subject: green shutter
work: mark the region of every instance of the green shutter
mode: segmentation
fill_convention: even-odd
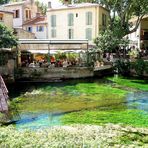
[[[74,15],[71,13],[69,13],[68,16],[68,26],[73,26],[74,24]]]
[[[56,15],[51,15],[51,27],[56,27]]]
[[[56,29],[51,29],[51,38],[55,38],[56,36]]]
[[[92,12],[86,12],[86,25],[92,25]]]
[[[74,30],[72,29],[68,29],[68,39],[73,39],[74,37]]]
[[[86,31],[86,39],[91,40],[92,40],[92,29],[91,28],[87,28]]]

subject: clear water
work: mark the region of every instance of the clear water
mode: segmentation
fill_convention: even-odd
[[[148,112],[148,91],[138,91],[130,92],[124,97],[119,97],[117,92],[120,90],[115,90],[112,95],[110,92],[113,86],[111,82],[105,79],[96,80],[92,79],[85,79],[81,80],[73,80],[64,82],[52,83],[34,83],[30,84],[25,82],[16,84],[15,87],[10,86],[9,89],[11,98],[23,98],[27,91],[29,95],[25,96],[24,100],[17,103],[19,106],[15,112],[15,116],[11,119],[15,122],[14,126],[19,130],[24,129],[32,129],[49,128],[53,126],[58,126],[63,124],[61,121],[61,117],[66,113],[78,111],[85,109],[90,109],[98,108],[103,109],[101,108],[108,109],[110,105],[112,107],[109,109],[134,109],[143,110]],[[97,98],[103,98],[101,99],[96,99]],[[40,91],[42,92],[40,95]]]
[[[48,113],[44,112],[45,113],[41,112],[35,113],[31,112],[33,113],[22,113],[18,115],[20,115],[20,119],[15,123],[15,127],[18,129],[31,129],[33,130],[43,128],[47,128],[58,125],[60,125],[63,123],[60,123],[60,119],[61,115],[55,115],[51,113],[47,112]]]
[[[148,112],[148,92],[133,92],[129,93],[126,97],[127,101],[127,105],[129,109],[134,109],[143,110],[147,112]]]

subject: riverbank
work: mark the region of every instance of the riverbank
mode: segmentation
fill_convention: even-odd
[[[5,127],[1,127],[0,130],[0,147],[8,147],[12,148],[17,147],[48,147],[52,148],[67,147],[83,147],[87,148],[94,147],[92,148],[105,147],[122,147],[137,148],[135,147],[142,148],[146,148],[148,145],[148,129],[146,128],[135,128],[127,126],[116,125],[110,124],[108,124],[103,126],[87,125],[82,125],[64,126],[48,128],[43,130],[39,130],[33,131],[27,130],[19,131],[15,129],[15,128],[11,126]]]

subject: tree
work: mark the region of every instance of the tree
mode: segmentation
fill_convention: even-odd
[[[9,0],[0,0],[0,4],[4,4],[9,2]]]
[[[41,4],[38,0],[35,2],[37,6],[43,15],[46,15],[47,9],[47,5],[42,2]]]
[[[0,48],[13,48],[11,47],[17,46],[18,42],[17,43],[17,38],[14,36],[12,31],[11,31],[5,26],[1,24],[0,25]]]

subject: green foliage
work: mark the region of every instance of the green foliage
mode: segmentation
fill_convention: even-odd
[[[41,4],[41,2],[37,0],[36,2],[35,2],[38,8],[39,8],[43,15],[46,15],[47,9],[47,5],[42,2]]]
[[[117,60],[115,64],[115,69],[117,69],[119,75],[120,74],[124,76],[129,76],[130,75],[131,65],[130,61],[118,60]]]
[[[8,61],[9,57],[8,59],[8,54],[4,53],[6,52],[1,51],[0,54],[0,66],[6,65]]]
[[[7,28],[7,27],[2,24],[0,24],[0,48],[13,48],[11,47],[17,46],[18,42],[17,44],[17,38],[12,34],[14,33]]]
[[[4,4],[9,2],[11,0],[0,0],[0,4]]]
[[[135,110],[128,110],[106,111],[102,111],[96,110],[92,111],[86,110],[87,111],[83,111],[67,114],[65,114],[62,119],[65,124],[78,124],[76,123],[83,124],[99,124],[97,125],[111,123],[116,124],[120,124],[129,125],[137,127],[148,127],[148,114],[143,111]]]
[[[147,68],[148,70],[148,62],[143,60],[144,59],[137,59],[139,60],[135,60],[137,61],[133,63],[133,68],[136,72],[137,75],[141,77],[144,75],[144,71],[146,73],[148,73]]]
[[[107,29],[106,30],[101,32],[98,37],[94,40],[94,42],[98,48],[102,50],[103,51],[110,51],[114,50],[117,46],[121,45],[121,44],[125,46],[127,45],[128,41],[127,39],[123,39],[121,35],[122,34],[119,30],[120,34],[120,37],[115,30],[110,30],[109,28]]]

